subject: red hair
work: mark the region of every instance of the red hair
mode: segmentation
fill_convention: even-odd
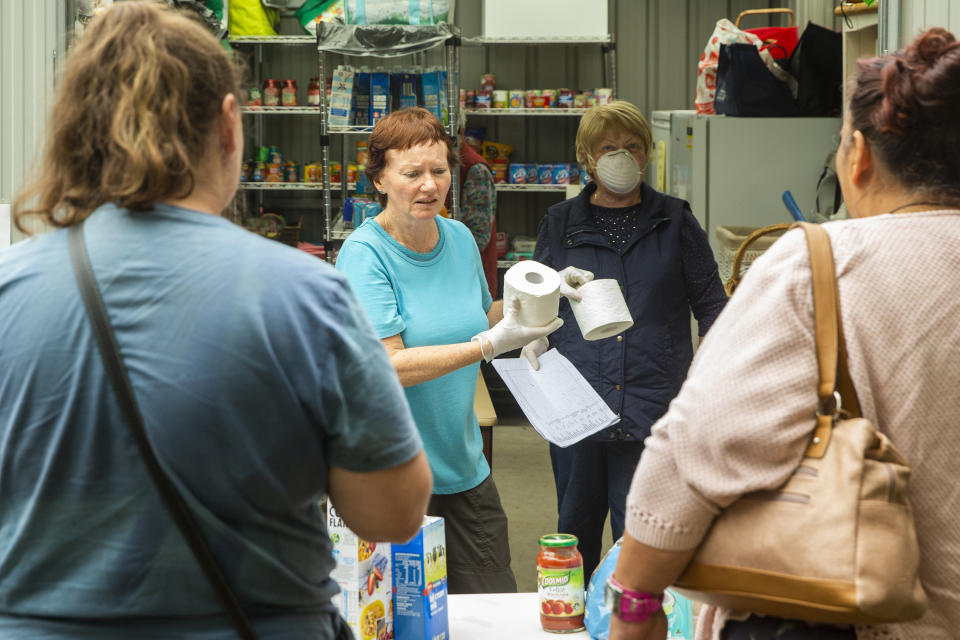
[[[440,142],[446,145],[448,165],[451,171],[458,165],[459,160],[455,150],[453,141],[438,118],[429,111],[419,106],[400,110],[392,113],[380,120],[369,137],[367,162],[365,166],[365,174],[372,184],[379,178],[387,164],[386,153],[389,149],[404,150],[420,145]],[[385,206],[387,198],[385,194],[379,194],[380,205]]]

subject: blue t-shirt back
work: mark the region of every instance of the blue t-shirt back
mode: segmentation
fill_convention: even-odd
[[[399,334],[407,347],[464,343],[490,326],[485,313],[492,303],[473,236],[462,223],[438,216],[439,241],[430,253],[417,253],[397,242],[373,219],[367,220],[347,238],[338,256],[336,267],[346,275],[370,317],[375,330],[381,339]],[[489,468],[482,453],[482,442],[473,405],[479,366],[478,362],[431,380],[404,389],[422,438],[434,478],[434,494],[451,494],[474,488],[489,475]]]
[[[262,638],[328,638],[333,597],[339,588],[329,577],[334,561],[319,501],[325,492],[329,464],[360,472],[397,466],[415,456],[422,446],[390,361],[343,276],[317,258],[255,235],[219,217],[162,205],[149,212],[131,212],[106,204],[83,225],[86,246],[150,439],[163,466],[178,488]],[[0,635],[4,637],[147,637],[139,621],[149,618],[160,637],[234,638],[221,608],[151,484],[110,387],[69,260],[66,230],[57,230],[0,251]]]

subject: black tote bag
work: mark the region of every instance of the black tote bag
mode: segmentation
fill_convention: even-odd
[[[763,62],[754,44],[735,43],[721,45],[719,53],[716,92],[714,102],[715,113],[732,116],[751,117],[785,117],[799,115],[790,89],[787,84],[773,75]]]

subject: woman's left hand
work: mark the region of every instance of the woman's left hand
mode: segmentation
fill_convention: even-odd
[[[645,622],[626,622],[612,614],[610,618],[610,627],[609,640],[664,640],[667,636],[668,628],[666,616],[662,609],[651,615]]]

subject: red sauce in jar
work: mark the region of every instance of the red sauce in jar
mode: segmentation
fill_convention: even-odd
[[[574,535],[557,533],[542,536],[539,541],[540,551],[537,557],[538,587],[541,625],[545,631],[559,633],[569,633],[584,630],[584,613],[585,607],[582,557],[577,548],[578,539]]]

